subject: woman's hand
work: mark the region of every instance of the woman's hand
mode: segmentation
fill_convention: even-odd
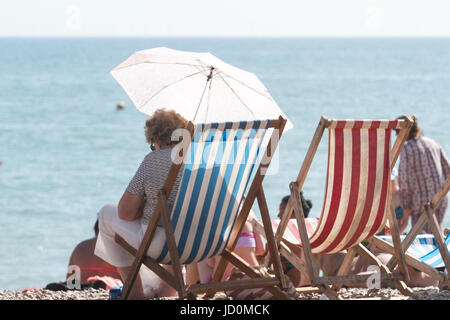
[[[141,217],[143,213],[143,209],[145,205],[146,199],[145,197],[143,198],[137,196],[127,191],[125,191],[118,205],[118,215],[120,219],[127,221],[132,221],[137,219]]]

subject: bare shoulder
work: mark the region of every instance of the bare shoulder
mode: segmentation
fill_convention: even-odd
[[[82,250],[88,249],[95,248],[96,240],[96,238],[90,238],[92,239],[88,239],[81,242],[76,246],[76,250],[78,247],[81,251]]]
[[[77,244],[72,253],[72,257],[73,259],[77,259],[78,257],[83,256],[88,252],[93,252],[95,248],[96,243],[96,239],[95,238],[91,238],[83,241],[78,244]]]

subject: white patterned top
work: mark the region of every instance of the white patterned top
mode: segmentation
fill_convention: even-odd
[[[146,201],[141,219],[141,224],[148,225],[149,221],[158,201],[158,192],[164,185],[170,168],[172,164],[171,157],[172,148],[169,148],[151,152],[145,157],[134,176],[130,182],[126,190],[135,195],[142,198],[146,197]],[[182,169],[180,170],[170,195],[168,198],[168,212],[171,213],[180,182]]]

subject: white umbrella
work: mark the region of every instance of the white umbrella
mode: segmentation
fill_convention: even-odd
[[[112,70],[111,74],[124,89],[139,111],[149,115],[159,108],[174,109],[187,119],[197,123],[274,119],[280,116],[287,118],[261,82],[254,74],[232,66],[222,61],[209,53],[200,53],[180,51],[162,47],[136,52]],[[284,130],[286,131],[293,127],[289,119]]]

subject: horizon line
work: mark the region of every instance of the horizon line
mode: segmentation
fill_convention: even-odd
[[[84,35],[9,35],[0,35],[0,39],[11,38],[23,38],[50,39],[52,38],[59,39],[63,38],[84,39],[108,38],[113,39],[322,39],[342,39],[381,38],[385,39],[414,38],[426,39],[427,38],[434,39],[441,38],[450,38],[450,34],[448,35],[355,35],[351,36],[325,35],[310,35],[288,36],[252,36],[248,35],[242,36],[201,36],[197,35],[189,36],[157,36],[153,35],[147,36],[135,36],[127,35],[123,36],[103,35],[94,35],[90,36]]]

